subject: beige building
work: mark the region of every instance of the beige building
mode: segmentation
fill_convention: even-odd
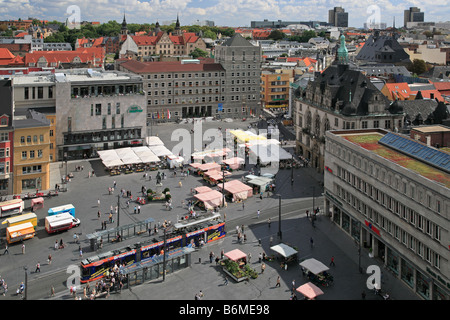
[[[37,190],[46,190],[50,189],[50,172],[49,168],[50,158],[50,123],[44,115],[33,111],[29,114],[27,118],[21,118],[13,120],[14,132],[14,142],[13,183],[13,194],[20,194],[28,192],[33,193]]]

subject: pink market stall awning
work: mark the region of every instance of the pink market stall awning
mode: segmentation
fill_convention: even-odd
[[[213,191],[214,190],[209,187],[205,186],[200,186],[198,187],[197,187],[193,190],[197,192],[197,193],[201,193]]]
[[[234,249],[234,250],[228,252],[224,254],[227,258],[233,261],[237,261],[241,259],[246,258],[247,256],[245,253],[238,249]]]
[[[232,180],[230,181],[225,183],[224,186],[225,191],[230,193],[233,195],[233,199],[236,200],[244,200],[253,195],[253,188],[245,184],[238,180]],[[218,185],[218,189],[222,189],[222,185]]]
[[[324,292],[319,288],[317,286],[310,282],[307,283],[297,288],[296,291],[300,293],[309,299],[313,299],[318,296],[323,294]]]
[[[193,196],[196,198],[196,199],[204,203],[206,209],[213,209],[222,205],[222,201],[223,195],[219,192],[216,190],[212,190],[212,191],[200,193]]]

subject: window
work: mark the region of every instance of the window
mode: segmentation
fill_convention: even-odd
[[[48,98],[53,98],[53,87],[51,86],[49,87],[48,88]]]
[[[43,99],[43,87],[38,87],[38,99]]]
[[[22,160],[27,159],[27,151],[22,151]]]
[[[376,120],[375,119],[373,127],[376,128],[380,127],[379,126],[379,122],[380,121]]]
[[[34,150],[30,150],[30,159],[34,159],[35,157],[35,151]]]
[[[34,135],[33,138],[33,143],[37,143],[37,135]]]
[[[27,143],[31,143],[31,136],[27,136]]]
[[[20,141],[22,144],[25,143],[25,137],[23,136],[21,136]]]
[[[95,107],[95,115],[101,115],[101,104],[96,104]]]
[[[40,135],[40,142],[44,142],[44,136],[42,135]]]
[[[27,100],[29,99],[29,89],[30,88],[26,87],[24,89],[24,99]]]
[[[72,130],[72,119],[73,118],[69,117],[67,119],[68,128],[68,132],[71,132]]]

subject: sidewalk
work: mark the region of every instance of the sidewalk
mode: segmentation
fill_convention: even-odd
[[[266,262],[266,270],[261,275],[261,265],[258,260],[259,253],[274,254],[270,249],[270,237],[273,237],[273,246],[279,242],[277,238],[278,223],[273,220],[270,230],[265,220],[245,227],[248,240],[246,244],[238,244],[234,228],[230,227],[226,238],[215,243],[210,244],[192,254],[192,267],[167,275],[165,282],[159,279],[137,286],[126,289],[120,294],[113,294],[107,299],[122,300],[150,299],[191,300],[201,290],[205,295],[204,300],[287,300],[291,297],[292,282],[295,281],[295,288],[309,281],[302,274],[297,262],[290,264],[288,270],[281,269],[279,262]],[[382,299],[368,290],[366,284],[369,274],[359,273],[357,248],[352,239],[324,216],[320,217],[314,230],[304,214],[282,221],[283,242],[298,248],[299,262],[305,259],[314,258],[328,265],[331,255],[335,257],[336,266],[330,267],[330,272],[334,277],[334,285],[320,288],[325,292],[317,300],[360,300],[362,291],[366,292],[366,300],[378,300]],[[230,278],[227,286],[225,283],[225,273],[214,262],[210,263],[208,255],[211,251],[218,255],[222,249],[226,252],[236,248],[252,255],[250,266],[259,273],[259,278],[237,283]],[[417,296],[400,281],[381,268],[383,275],[382,289],[390,294],[394,300],[420,300]],[[364,249],[361,258],[361,264],[364,270],[370,265],[380,263],[370,258]],[[281,281],[281,286],[276,288],[276,281],[279,274]],[[314,237],[314,245],[311,249],[309,241],[310,237]],[[263,242],[261,247],[258,243],[259,238]],[[303,298],[300,293],[296,293],[299,299]]]

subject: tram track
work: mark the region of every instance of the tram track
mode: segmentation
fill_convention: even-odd
[[[50,299],[50,291],[52,286],[55,290],[56,294],[53,299],[59,299],[65,296],[69,296],[67,285],[67,281],[70,275],[67,271],[67,266],[43,274],[28,281],[28,288],[27,297],[29,300]],[[227,237],[236,235],[233,232],[236,226],[246,225],[248,227],[256,227],[259,225],[265,224],[269,218],[275,222],[279,216],[279,206],[274,206],[265,209],[258,220],[252,215],[248,213],[242,216],[231,219],[227,221]],[[281,210],[281,217],[284,218],[294,217],[304,213],[305,211],[311,209],[312,198],[306,198],[299,201],[295,201],[282,205]],[[133,221],[138,222],[137,218],[133,216],[126,206],[121,208]],[[320,202],[323,197],[316,197],[316,201]]]

